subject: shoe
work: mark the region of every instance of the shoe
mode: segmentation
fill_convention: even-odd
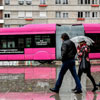
[[[99,89],[96,87],[91,91],[94,92]]]
[[[77,94],[82,93],[82,90],[77,90],[73,92]]]
[[[77,90],[75,87],[74,89],[72,89],[73,92]]]
[[[98,84],[95,85],[99,87],[100,87],[100,83]]]
[[[59,90],[57,90],[54,88],[50,88],[50,91],[57,93],[59,93]]]
[[[59,94],[54,94],[50,96],[50,98],[54,98],[58,97]]]

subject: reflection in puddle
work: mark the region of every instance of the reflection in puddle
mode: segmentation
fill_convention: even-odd
[[[85,93],[80,94],[68,93],[61,94],[49,93],[40,92],[36,93],[28,92],[24,93],[23,91],[23,93],[17,92],[12,92],[8,93],[0,93],[0,100],[100,100],[100,92],[92,93],[94,92],[87,92],[85,97],[84,98]]]
[[[49,87],[49,83],[47,82],[40,82],[38,81],[36,85],[36,87],[43,87],[41,88]]]
[[[86,99],[87,100],[100,100],[100,92],[93,92],[95,93],[91,92],[87,92]]]
[[[20,74],[18,75],[24,74],[25,76],[25,80],[36,79],[56,79],[56,68],[54,67],[50,68],[52,67],[35,67],[31,68],[0,68],[0,74],[7,74],[5,75],[17,74],[17,75]],[[16,77],[18,76],[14,76]]]
[[[96,65],[98,66],[92,66],[91,68],[91,72],[100,72],[100,65]]]
[[[0,93],[0,100],[56,100],[54,98],[50,98],[51,94],[52,95],[54,94],[48,93],[7,93],[3,94],[5,93]]]
[[[49,87],[53,87],[51,86],[53,85],[56,78],[56,68],[52,66],[53,67],[33,67],[17,68],[12,68],[8,67],[0,68],[0,92],[8,92],[6,91],[13,92],[36,92],[41,91],[39,92],[44,91],[49,91]]]
[[[60,94],[51,93],[49,90],[49,88],[54,86],[56,78],[56,74],[57,74],[59,70],[57,71],[56,72],[56,67],[34,67],[16,68],[8,68],[4,67],[6,68],[0,68],[0,92],[1,90],[0,96],[0,100],[100,100],[100,92],[97,92],[95,93],[87,91],[88,92],[84,92],[81,94],[75,94],[70,91],[67,90],[67,86],[69,90],[70,89],[71,89],[73,85],[72,81],[70,81],[71,79],[68,81],[66,81],[66,78],[70,77],[69,73],[68,75],[67,73],[66,76],[69,75],[68,77],[65,77],[65,82],[67,83],[63,84],[63,87],[60,93]],[[97,65],[97,67],[94,67],[90,70],[92,70],[92,72],[100,71],[100,69]],[[69,82],[69,85],[65,85],[68,83]],[[9,91],[7,94],[6,91]],[[97,78],[97,75],[96,76]]]

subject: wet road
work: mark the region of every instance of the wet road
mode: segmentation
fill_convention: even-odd
[[[50,64],[41,64],[43,65],[35,66],[28,66],[12,67],[14,66],[6,67],[0,67],[0,100],[100,100],[100,87],[95,93],[91,92],[92,88],[92,85],[90,81],[86,76],[87,75],[83,74],[82,79],[82,87],[83,93],[81,94],[75,94],[70,90],[75,87],[75,83],[69,71],[66,74],[63,81],[61,89],[59,94],[51,93],[53,92],[49,91],[49,88],[52,88],[54,85],[58,76],[60,69],[60,65]],[[92,74],[98,84],[99,80],[100,82],[100,66],[98,65],[94,66],[93,65],[91,69],[92,73]],[[78,70],[78,67],[77,68]]]

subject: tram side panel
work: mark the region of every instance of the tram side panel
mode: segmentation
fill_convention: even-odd
[[[77,36],[81,36],[79,35],[83,36],[84,34],[84,28],[81,24],[81,26],[75,26],[67,25],[63,25],[61,26],[57,26],[56,29],[56,59],[61,59],[61,43],[62,45],[61,36],[62,33],[67,33],[68,34],[70,38]]]

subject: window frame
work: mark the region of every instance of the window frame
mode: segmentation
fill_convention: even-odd
[[[5,5],[10,5],[10,0],[4,0]]]
[[[28,5],[32,5],[32,0],[25,0],[27,6]]]
[[[40,0],[40,4],[46,4],[46,0]]]
[[[24,2],[26,1],[22,0],[18,0],[18,4],[20,5],[24,5]]]
[[[25,12],[25,17],[28,18],[32,18],[33,17],[33,13],[31,12]],[[30,13],[30,14],[29,15],[29,13]]]
[[[5,19],[10,18],[11,18],[11,13],[10,12],[6,12],[5,14],[4,12],[4,18],[7,18]]]
[[[84,12],[80,11],[78,11],[78,18],[84,18]]]
[[[98,12],[94,11],[93,13],[92,11],[92,18],[98,18]]]
[[[40,18],[46,18],[47,17],[47,13],[45,12],[40,12]],[[41,16],[41,15],[45,15],[46,16]]]
[[[63,4],[63,5],[67,5],[68,4],[68,0],[55,0],[55,4],[58,5]],[[65,2],[66,3],[64,3],[64,2]]]
[[[19,13],[18,11],[18,18],[24,18],[25,16],[25,12],[24,11],[20,11]],[[20,15],[21,15],[21,16],[20,17]]]

